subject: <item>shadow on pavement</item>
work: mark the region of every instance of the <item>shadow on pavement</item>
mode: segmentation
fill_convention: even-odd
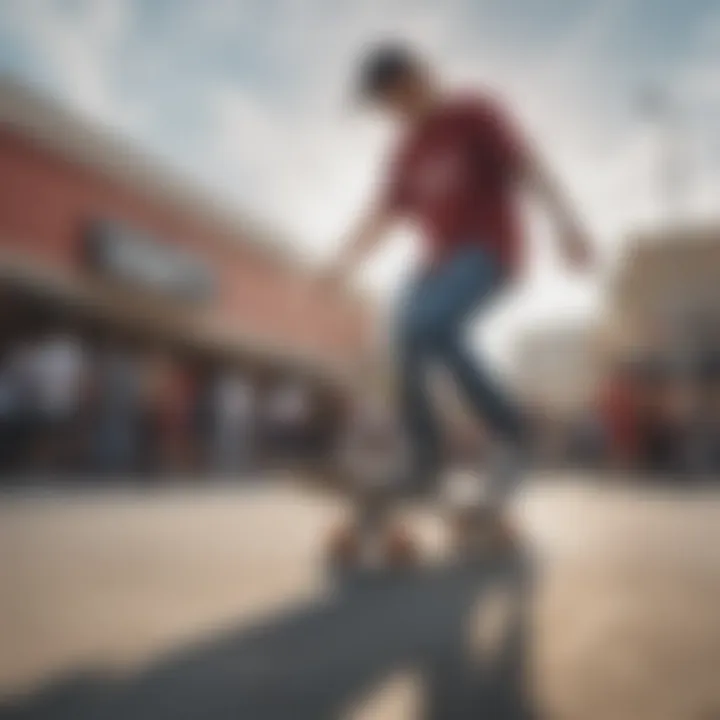
[[[166,657],[139,674],[116,682],[90,676],[56,685],[0,713],[3,720],[174,720],[201,718],[205,720],[253,720],[342,718],[355,703],[397,672],[411,671],[422,682],[426,720],[445,720],[480,716],[500,720],[525,720],[533,716],[525,689],[526,619],[531,580],[526,562],[516,558],[492,566],[478,567],[444,566],[358,580],[315,602],[291,610],[248,628],[227,631]],[[471,651],[468,638],[469,621],[489,589],[503,582],[519,603],[501,643],[491,660],[481,664]]]

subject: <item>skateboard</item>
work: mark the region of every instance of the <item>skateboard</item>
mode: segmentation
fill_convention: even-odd
[[[420,559],[420,548],[407,523],[399,518],[399,498],[393,495],[389,487],[376,487],[354,492],[350,500],[347,515],[331,533],[327,549],[328,568],[333,575],[343,577],[353,574],[391,569],[399,570],[416,566]]]
[[[418,495],[405,492],[406,486],[393,477],[374,478],[374,482],[349,476],[348,513],[331,532],[327,546],[327,566],[332,576],[341,580],[375,573],[400,572],[417,567],[423,562],[422,546],[407,520],[402,518],[402,511],[411,498],[416,500]],[[476,561],[498,556],[505,551],[517,549],[516,539],[498,511],[484,501],[481,479],[475,471],[448,472],[440,484],[441,488],[428,498],[440,516],[447,530],[447,556],[457,561]]]
[[[411,499],[429,501],[440,514],[448,530],[448,546],[451,557],[466,559],[485,558],[512,545],[514,538],[497,510],[488,505],[485,483],[475,468],[446,470],[436,484],[420,486],[413,482],[409,453],[402,434],[386,409],[366,400],[359,408],[344,436],[344,444],[336,459],[340,490],[349,503],[345,518],[331,531],[326,547],[327,566],[333,576],[346,577],[376,571],[399,571],[418,566],[422,559],[421,543],[401,513]]]

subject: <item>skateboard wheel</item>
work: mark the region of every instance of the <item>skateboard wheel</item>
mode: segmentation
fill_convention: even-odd
[[[395,528],[389,532],[386,542],[385,553],[388,564],[393,567],[409,567],[414,565],[418,562],[419,556],[419,549],[416,543],[408,531],[403,528]]]
[[[360,540],[354,527],[348,525],[337,528],[331,535],[328,550],[328,558],[332,567],[350,567],[355,565],[359,562],[360,556]]]

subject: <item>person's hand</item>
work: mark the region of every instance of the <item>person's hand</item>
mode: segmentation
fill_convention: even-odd
[[[561,245],[564,258],[567,263],[572,269],[580,271],[590,269],[594,261],[594,255],[592,245],[589,239],[583,231],[575,225],[570,225],[562,229],[561,240]]]

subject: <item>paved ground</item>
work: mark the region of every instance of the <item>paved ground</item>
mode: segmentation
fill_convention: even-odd
[[[446,718],[463,709],[493,717],[527,717],[530,710],[558,719],[718,720],[720,709],[720,495],[702,489],[675,495],[657,490],[632,491],[574,480],[538,480],[517,510],[537,553],[535,590],[516,584],[527,579],[517,562],[471,570],[444,565],[337,593],[327,585],[317,558],[324,531],[337,519],[341,509],[321,496],[282,487],[238,491],[224,489],[5,497],[0,503],[0,687],[14,716],[46,718],[307,717],[411,718],[420,716]],[[428,549],[441,553],[442,528],[425,516],[416,519]],[[529,625],[510,611],[529,605]]]

